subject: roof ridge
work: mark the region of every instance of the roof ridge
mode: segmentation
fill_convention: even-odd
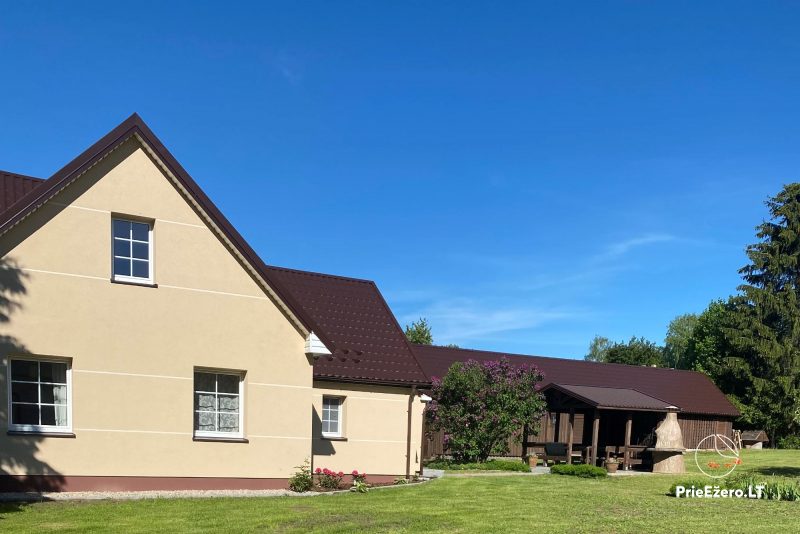
[[[625,364],[613,362],[600,362],[575,358],[560,357],[540,355],[535,355],[477,349],[458,347],[458,348],[439,345],[425,345],[415,343],[412,345],[427,348],[432,348],[448,350],[473,352],[487,354],[498,354],[502,356],[509,356],[531,358],[542,358],[550,360],[557,360],[571,362],[579,362],[585,364],[589,364],[609,366],[621,366],[627,368],[643,368],[686,373],[699,374],[703,376],[708,376],[701,372],[693,370],[650,366]]]
[[[374,284],[374,281],[367,279],[318,272],[272,265],[265,265],[269,269],[293,273],[311,276],[315,276],[336,279],[344,281],[348,281],[372,284]]]

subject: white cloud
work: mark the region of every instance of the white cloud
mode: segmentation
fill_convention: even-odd
[[[455,299],[451,300],[436,302],[414,314],[406,316],[403,324],[407,324],[421,316],[426,318],[434,328],[436,344],[457,343],[467,340],[504,332],[533,329],[545,323],[574,316],[570,313],[562,310],[545,310],[534,307],[494,307],[489,304],[476,302],[470,299]]]
[[[607,247],[603,253],[595,257],[595,260],[601,259],[605,260],[620,257],[637,248],[658,243],[671,242],[678,240],[676,236],[669,234],[646,234],[640,236],[613,243]]]

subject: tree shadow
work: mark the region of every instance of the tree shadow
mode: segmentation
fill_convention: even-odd
[[[14,497],[24,500],[43,500],[40,492],[59,491],[64,487],[64,477],[47,463],[37,458],[43,440],[49,439],[43,435],[7,432],[10,420],[8,387],[9,357],[22,355],[30,353],[21,341],[8,333],[13,314],[23,308],[22,301],[27,293],[26,282],[28,275],[22,270],[14,259],[7,256],[0,259],[0,325],[5,331],[0,336],[0,433],[0,492],[27,493]],[[4,503],[0,505],[0,514],[21,509],[19,504]]]
[[[800,467],[777,466],[773,467],[765,466],[767,467],[758,467],[752,468],[748,471],[764,475],[770,475],[786,477],[800,477]]]

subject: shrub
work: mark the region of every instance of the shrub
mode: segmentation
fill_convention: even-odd
[[[779,439],[777,444],[778,448],[783,449],[800,449],[800,436],[796,435],[788,436]]]
[[[551,473],[559,475],[574,476],[584,478],[602,478],[607,476],[606,470],[602,468],[586,464],[561,464],[551,467]]]
[[[456,470],[487,470],[508,471],[529,472],[530,469],[528,465],[518,460],[513,460],[495,459],[484,462],[476,462],[466,463],[443,459],[427,462],[426,467],[433,469]]]
[[[311,467],[310,462],[307,458],[302,465],[295,467],[299,470],[293,474],[289,481],[289,487],[292,491],[299,492],[305,492],[310,490],[313,486],[313,478],[311,472]]]
[[[411,482],[407,479],[402,477],[398,477],[397,479],[396,477],[393,483],[395,485],[405,485],[410,483]]]
[[[430,394],[432,398],[425,412],[430,431],[444,431],[444,445],[456,460],[464,462],[484,461],[492,454],[507,453],[509,438],[520,439],[524,425],[531,422],[530,432],[536,433],[536,422],[546,409],[545,397],[538,391],[543,375],[534,365],[512,365],[506,357],[496,361],[477,362],[473,360],[454,363],[442,379],[434,378]]]
[[[354,471],[350,472],[354,482],[358,481],[359,482],[366,482],[366,473],[360,473],[356,470],[352,470]]]
[[[351,475],[353,480],[353,484],[350,490],[354,492],[361,493],[368,493],[370,486],[366,481],[366,473],[360,473],[356,470],[352,470]]]
[[[343,472],[335,472],[326,468],[317,468],[315,472],[318,478],[318,485],[322,488],[331,490],[335,490],[340,488],[343,480],[344,474]]]

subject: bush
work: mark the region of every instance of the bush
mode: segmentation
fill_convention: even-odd
[[[607,476],[606,470],[602,468],[586,464],[579,464],[575,465],[571,464],[560,464],[551,467],[551,473],[559,475],[574,476],[584,478],[602,478]]]
[[[313,486],[313,478],[311,472],[310,460],[306,459],[302,466],[297,466],[298,471],[293,474],[288,483],[290,490],[297,492],[305,492],[310,490]]]
[[[332,490],[340,489],[343,480],[344,474],[343,472],[335,472],[326,468],[317,468],[315,472],[318,478],[318,485],[322,488]]]
[[[800,449],[800,436],[796,435],[788,436],[779,439],[777,443],[778,448],[783,449]]]
[[[368,493],[370,486],[366,481],[366,473],[360,473],[356,470],[352,470],[351,475],[353,480],[353,484],[351,488],[351,491],[359,493]]]
[[[507,453],[510,438],[520,441],[524,425],[529,422],[536,422],[545,411],[546,401],[538,390],[543,374],[534,365],[512,365],[506,357],[499,360],[479,362],[472,360],[454,363],[442,379],[433,378],[429,394],[432,399],[428,404],[425,413],[429,432],[443,430],[443,443],[446,450],[456,459],[463,462],[483,462],[491,455],[501,455]],[[535,434],[537,430],[535,423],[528,430]]]
[[[483,462],[459,462],[452,460],[440,459],[428,462],[425,466],[432,469],[455,470],[461,471],[464,470],[476,470],[487,471],[491,470],[504,471],[530,472],[530,469],[528,465],[518,460],[514,460],[494,459]]]

